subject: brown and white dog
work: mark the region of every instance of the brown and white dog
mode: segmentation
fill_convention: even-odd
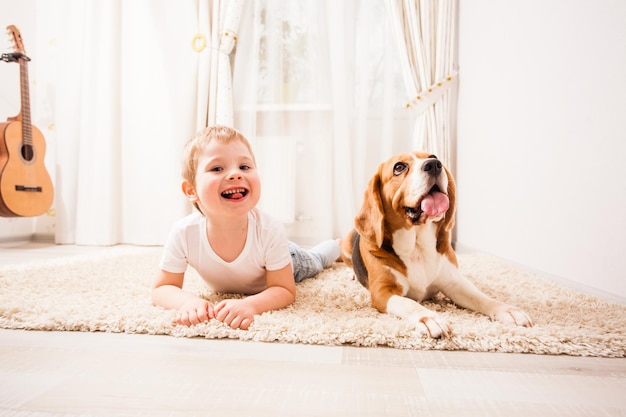
[[[428,299],[441,292],[459,306],[483,313],[493,319],[501,322],[523,326],[532,326],[532,321],[526,313],[517,308],[492,299],[480,291],[459,272],[457,258],[451,244],[450,235],[454,225],[455,207],[455,184],[451,173],[435,156],[420,152],[413,152],[396,155],[380,165],[377,172],[371,179],[365,192],[363,205],[355,218],[355,227],[342,242],[342,257],[345,263],[353,269],[357,278],[371,293],[372,305],[381,312],[395,315],[405,319],[435,338],[450,335],[450,327],[441,316],[421,305],[421,301]]]

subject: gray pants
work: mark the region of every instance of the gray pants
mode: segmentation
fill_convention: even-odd
[[[300,282],[306,278],[313,277],[321,272],[327,267],[331,265],[339,256],[340,252],[339,243],[334,240],[329,240],[321,243],[310,249],[303,249],[293,242],[289,242],[289,249],[292,259],[292,264],[295,282]]]

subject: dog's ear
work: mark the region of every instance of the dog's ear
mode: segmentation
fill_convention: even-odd
[[[456,257],[452,249],[451,240],[451,232],[455,224],[456,196],[456,187],[454,179],[447,167],[444,167],[448,180],[448,187],[447,192],[449,200],[449,207],[445,215],[444,219],[440,222],[437,233],[437,248],[438,252],[447,254],[452,257],[451,261],[456,264]]]
[[[448,178],[448,187],[447,191],[449,200],[449,207],[446,213],[445,218],[443,224],[445,231],[450,232],[455,224],[456,197],[456,186],[455,181],[451,173],[446,166],[444,167],[446,174]]]
[[[371,178],[364,194],[364,200],[362,206],[355,219],[355,227],[361,237],[371,242],[375,242],[378,247],[382,247],[384,236],[384,220],[385,222],[384,210],[381,196],[382,190],[382,184],[380,170]]]

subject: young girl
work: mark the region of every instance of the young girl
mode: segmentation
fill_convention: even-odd
[[[153,285],[152,304],[177,310],[176,322],[188,326],[215,318],[234,328],[248,329],[257,314],[286,307],[295,301],[295,282],[314,276],[333,263],[339,256],[339,243],[334,240],[326,241],[307,251],[288,241],[282,224],[256,208],[260,195],[260,182],[253,153],[248,141],[241,133],[229,127],[213,126],[205,129],[185,146],[182,191],[198,210],[175,224],[165,245],[159,271]],[[215,305],[200,297],[182,290],[187,265],[193,267],[213,291],[225,293],[237,293],[250,295],[242,299],[223,300]]]

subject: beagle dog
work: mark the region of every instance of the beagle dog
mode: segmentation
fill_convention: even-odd
[[[424,332],[434,338],[450,335],[451,329],[442,317],[421,305],[421,301],[428,299],[441,292],[459,306],[480,312],[503,323],[531,327],[533,322],[526,313],[517,308],[493,299],[484,294],[459,272],[457,258],[451,244],[450,236],[455,220],[455,182],[449,170],[433,155],[421,152],[398,154],[380,165],[376,174],[371,178],[365,191],[363,204],[354,221],[355,227],[342,242],[342,259],[354,272],[358,280],[370,291],[372,306],[384,313],[392,314],[409,321]]]

